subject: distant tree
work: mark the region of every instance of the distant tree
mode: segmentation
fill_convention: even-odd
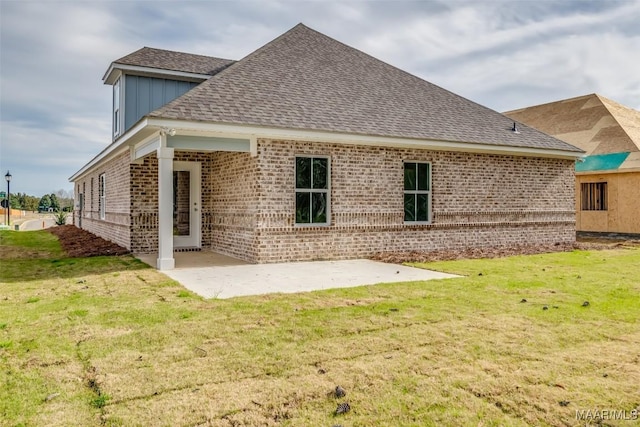
[[[23,193],[15,193],[11,195],[11,204],[13,209],[22,209],[22,206],[24,201],[24,197]]]
[[[55,192],[55,197],[56,195],[59,205],[59,207],[64,210],[67,209],[67,210],[72,209],[74,200],[73,199],[73,190],[65,191],[64,189],[60,189]]]
[[[50,200],[50,206],[53,210],[54,212],[58,212],[60,209],[60,204],[58,199],[55,193],[51,193],[49,196]]]
[[[50,195],[46,194],[40,199],[39,203],[38,210],[43,211],[48,211],[51,206],[51,200]]]
[[[34,211],[38,210],[39,199],[36,197],[27,195],[26,193],[11,193],[11,209]]]
[[[36,211],[38,210],[39,200],[37,197],[24,194],[24,201],[22,205],[22,209],[29,211]]]

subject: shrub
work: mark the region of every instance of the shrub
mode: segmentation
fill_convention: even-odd
[[[59,211],[54,214],[54,218],[56,225],[60,226],[66,224],[67,216],[68,218],[68,213],[64,211]]]

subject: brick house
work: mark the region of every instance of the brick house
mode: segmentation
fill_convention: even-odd
[[[576,183],[576,227],[578,232],[640,234],[640,112],[596,94],[582,96],[524,108],[504,113],[510,117],[584,150],[587,156],[575,165]]]
[[[71,177],[76,193],[75,224],[139,253],[158,253],[158,269],[173,269],[175,250],[211,250],[258,263],[285,261],[365,257],[378,252],[511,245],[524,242],[537,243],[573,242],[575,238],[574,163],[583,151],[524,125],[515,132],[511,119],[396,68],[300,24],[239,61],[144,48],[111,63],[103,82],[113,86],[113,142]]]

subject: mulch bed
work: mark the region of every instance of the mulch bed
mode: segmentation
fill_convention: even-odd
[[[372,259],[389,263],[418,262],[423,262],[464,259],[495,258],[516,255],[524,255],[555,252],[570,251],[575,249],[588,250],[598,250],[634,246],[640,246],[640,240],[588,239],[580,239],[574,244],[536,245],[522,245],[510,247],[474,248],[469,248],[462,250],[442,250],[426,252],[417,251],[394,253],[385,252],[374,255]],[[83,257],[117,255],[122,255],[130,253],[127,249],[72,225],[64,225],[50,228],[47,230],[58,237],[64,251],[71,257]]]
[[[129,250],[114,243],[101,238],[87,231],[81,229],[73,225],[64,225],[49,228],[46,230],[58,237],[64,251],[71,257],[88,257],[97,256],[120,255],[129,254]]]
[[[440,250],[427,252],[415,251],[395,253],[386,252],[376,254],[371,259],[389,263],[420,262],[427,262],[466,259],[495,258],[519,255],[528,255],[544,253],[571,251],[575,249],[584,250],[596,250],[613,249],[623,247],[629,247],[640,246],[640,241],[636,240],[615,240],[601,239],[597,241],[584,239],[586,241],[578,241],[573,244],[531,245],[520,245],[508,247],[470,248],[459,250]]]

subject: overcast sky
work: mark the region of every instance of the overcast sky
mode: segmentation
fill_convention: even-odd
[[[39,196],[61,189],[72,190],[68,178],[111,142],[111,89],[100,80],[112,61],[145,46],[234,59],[240,59],[301,22],[318,31],[478,103],[501,112],[596,92],[631,108],[640,109],[640,1],[340,1],[70,1],[0,1],[0,171],[12,173],[11,191]]]

